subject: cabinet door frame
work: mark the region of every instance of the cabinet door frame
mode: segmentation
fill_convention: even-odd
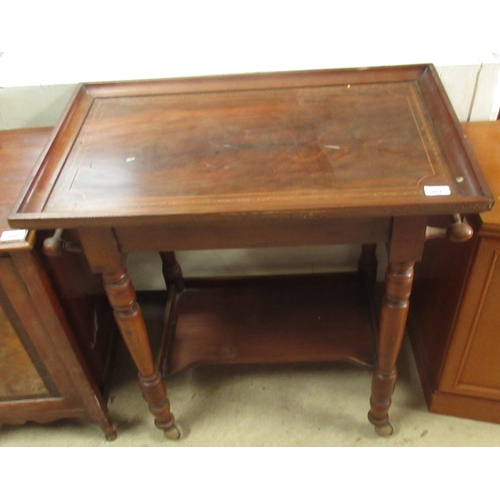
[[[42,269],[35,254],[30,251],[19,251],[0,258],[0,284],[2,288],[6,314],[14,328],[18,327],[18,334],[48,390],[48,394],[33,398],[5,400],[0,401],[0,422],[6,424],[19,424],[28,421],[47,422],[62,418],[81,418],[101,424],[107,422],[107,408],[101,394],[91,376],[74,338],[48,279]]]
[[[461,303],[455,325],[439,389],[444,392],[489,399],[500,400],[500,380],[496,381],[490,380],[487,384],[471,380],[472,375],[470,370],[475,366],[477,371],[482,368],[470,360],[473,356],[477,357],[481,349],[484,356],[488,357],[487,346],[488,340],[493,338],[492,329],[496,329],[500,334],[500,314],[493,324],[489,323],[486,330],[481,322],[483,315],[490,310],[492,303],[500,304],[494,299],[500,296],[500,238],[482,237],[479,242],[475,258]]]

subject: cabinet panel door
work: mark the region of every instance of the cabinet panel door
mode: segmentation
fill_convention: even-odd
[[[445,391],[500,400],[500,240],[482,237],[455,326],[455,332],[451,343],[440,389]]]
[[[6,305],[6,298],[0,286],[0,400],[36,397],[42,397],[49,394],[47,387],[36,367],[35,363],[32,359],[34,353],[29,354],[7,315],[2,304]]]

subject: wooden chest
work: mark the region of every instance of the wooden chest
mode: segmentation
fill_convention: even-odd
[[[64,418],[76,418],[91,421],[100,425],[108,439],[114,439],[115,432],[110,422],[104,394],[105,380],[108,373],[114,324],[103,296],[102,286],[91,272],[83,254],[67,253],[55,258],[47,258],[42,251],[42,243],[47,233],[30,231],[12,231],[7,224],[8,213],[50,135],[51,129],[0,131],[0,235],[0,424],[20,424],[27,421],[46,422]]]
[[[429,241],[426,245],[422,262],[416,266],[414,290],[410,312],[409,333],[428,406],[432,412],[500,423],[500,205],[498,201],[500,197],[500,121],[495,122],[465,123],[463,127],[497,203],[492,211],[468,219],[476,228],[474,239],[462,245],[455,245],[444,239]]]

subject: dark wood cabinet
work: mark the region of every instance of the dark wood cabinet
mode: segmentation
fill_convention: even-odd
[[[429,409],[433,412],[493,422],[500,423],[500,209],[498,205],[490,212],[469,218],[477,230],[473,240],[461,245],[454,245],[446,240],[435,240],[427,243],[422,262],[416,266],[414,290],[410,312],[409,332]],[[465,132],[497,202],[500,194],[500,122],[464,123]]]
[[[17,233],[10,230],[6,219],[11,206],[24,183],[50,134],[50,128],[0,132],[0,166],[2,177],[0,188],[0,232],[2,240],[0,244],[0,424],[21,424],[28,421],[47,422],[63,418],[78,418],[99,424],[109,440],[116,436],[109,418],[104,391],[111,358],[114,323],[102,291],[102,286],[91,272],[83,254],[67,254],[54,258],[45,257],[42,251],[42,242],[48,234],[23,231]]]

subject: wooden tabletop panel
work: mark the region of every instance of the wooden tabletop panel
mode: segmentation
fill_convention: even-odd
[[[403,215],[489,210],[493,200],[469,153],[459,125],[432,66],[423,66],[308,72],[81,85],[60,122],[50,149],[39,165],[39,171],[27,187],[10,218],[13,226],[46,227],[105,224],[112,220],[113,225],[156,223],[175,217],[253,213],[291,213],[299,211],[326,211],[333,217]]]

